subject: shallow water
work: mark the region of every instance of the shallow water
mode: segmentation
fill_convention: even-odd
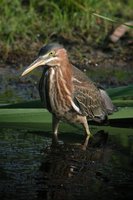
[[[76,199],[118,199],[132,199],[133,183],[133,137],[130,133],[126,136],[128,140],[128,145],[121,145],[116,135],[111,135],[108,139],[108,134],[103,132],[99,139],[95,138],[90,145],[90,147],[85,151],[81,150],[80,146],[72,144],[71,145],[62,143],[57,147],[52,147],[50,137],[44,137],[43,132],[38,132],[16,129],[10,129],[2,128],[0,136],[0,200],[6,199],[4,200],[12,199],[16,200],[20,199],[23,200],[27,199],[30,200],[59,199],[63,200]]]

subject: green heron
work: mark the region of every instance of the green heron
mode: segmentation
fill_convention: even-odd
[[[88,120],[92,120],[100,122],[104,120],[110,114],[114,111],[114,107],[111,100],[107,94],[104,90],[97,87],[96,84],[91,81],[84,73],[74,66],[71,63],[68,58],[67,52],[65,48],[60,44],[52,43],[42,47],[39,52],[38,57],[22,74],[22,76],[27,74],[34,69],[40,66],[44,68],[42,76],[39,83],[39,92],[42,103],[45,108],[47,108],[50,113],[52,113],[52,121],[53,135],[54,141],[58,143],[58,128],[60,120],[72,123],[78,123],[82,125],[85,131],[85,141],[83,145],[83,149],[86,149],[89,139],[91,135],[88,124]]]

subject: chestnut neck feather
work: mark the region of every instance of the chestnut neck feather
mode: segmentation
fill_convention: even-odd
[[[68,58],[63,58],[60,63],[59,70],[61,71],[62,75],[62,77],[68,90],[70,91],[71,94],[72,92],[72,88],[73,90],[72,85],[72,67],[70,63],[69,62]]]

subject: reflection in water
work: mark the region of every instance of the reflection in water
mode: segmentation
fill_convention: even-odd
[[[112,140],[113,141],[108,141],[108,134],[102,131],[96,134],[89,147],[85,152],[81,150],[80,146],[74,145],[62,144],[58,146],[50,146],[50,140],[43,137],[42,135],[32,134],[23,130],[2,129],[0,137],[0,199],[17,199],[26,200],[24,199],[33,200],[58,200],[103,199],[121,199],[132,198],[132,189],[133,175],[131,153],[132,155],[132,141],[130,137],[130,145],[128,149],[124,149]],[[43,151],[39,151],[42,149],[43,147]]]
[[[50,149],[44,149],[44,155],[47,155],[44,160],[41,166],[40,170],[42,171],[44,179],[44,185],[47,186],[44,190],[40,192],[40,196],[46,199],[83,199],[88,199],[88,194],[90,198],[98,196],[98,189],[102,190],[100,183],[102,179],[103,184],[109,181],[107,177],[102,173],[102,169],[103,165],[107,162],[110,152],[109,148],[108,150],[96,148],[96,149],[91,148],[86,151],[81,151],[80,147],[64,145],[59,147]]]

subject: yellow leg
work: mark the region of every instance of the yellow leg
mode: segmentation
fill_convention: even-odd
[[[91,136],[92,138],[92,134],[90,132],[88,124],[87,119],[85,118],[82,124],[85,130],[86,137],[82,148],[83,150],[87,150],[86,149],[88,145],[88,142],[90,138]]]

